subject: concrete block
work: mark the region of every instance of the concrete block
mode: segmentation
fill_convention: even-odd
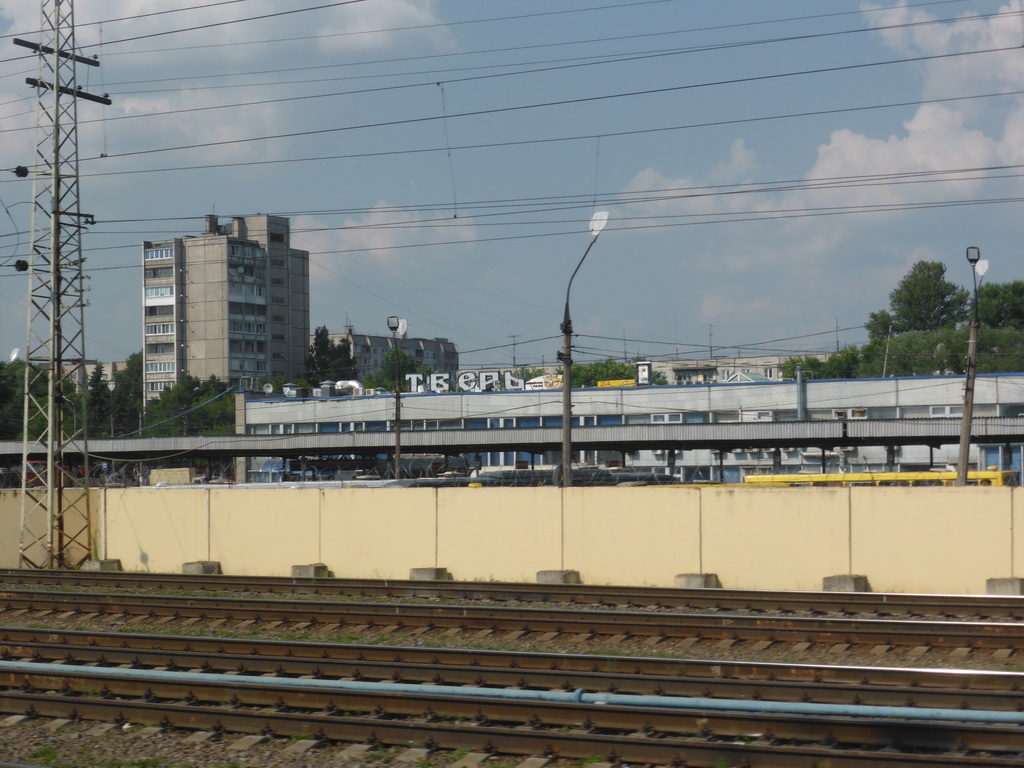
[[[422,748],[410,748],[403,751],[402,753],[395,757],[393,762],[396,764],[415,764],[420,763],[428,758],[430,754],[430,750]]]
[[[98,571],[103,572],[119,571],[123,570],[119,559],[111,559],[107,560],[87,560],[81,564],[81,570],[94,572]]]
[[[330,577],[331,573],[327,566],[322,563],[314,563],[316,564],[296,565],[291,566],[291,577],[304,579],[315,578],[325,578]]]
[[[990,578],[986,580],[986,594],[991,595],[1012,595],[1017,596],[1024,595],[1024,578],[1012,577],[1004,578]]]
[[[536,580],[538,584],[582,584],[579,572],[575,570],[544,570],[536,572]]]
[[[834,592],[871,592],[867,576],[863,575],[836,575],[823,578],[823,591]]]
[[[11,715],[0,721],[0,727],[11,727],[20,723],[28,719],[26,715]]]
[[[409,580],[438,581],[446,581],[453,579],[447,568],[410,568]]]
[[[342,750],[340,757],[350,760],[358,761],[363,758],[369,753],[373,751],[374,747],[369,744],[351,744]]]
[[[182,574],[196,574],[201,575],[222,574],[221,565],[219,561],[195,561],[182,563]]]
[[[255,734],[242,737],[234,741],[225,748],[232,751],[242,751],[247,750],[255,746],[265,743],[269,740],[266,736],[258,734]]]
[[[470,752],[453,764],[450,768],[478,768],[490,759],[490,755],[486,753]]]
[[[674,587],[681,589],[702,589],[709,588],[720,589],[722,586],[717,574],[711,573],[686,573],[674,575]]]
[[[312,750],[318,749],[324,746],[325,742],[320,740],[310,739],[301,739],[291,743],[284,751],[285,754],[303,754]]]
[[[196,731],[188,736],[184,741],[187,743],[204,743],[208,741],[216,741],[220,740],[220,736],[217,732],[211,731]]]

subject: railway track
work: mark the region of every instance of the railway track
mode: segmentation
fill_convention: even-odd
[[[622,694],[790,702],[1024,712],[1024,673],[691,660],[670,658],[417,648],[413,647],[232,639],[126,633],[103,633],[0,627],[0,660],[140,669],[189,670],[251,677],[270,675],[379,682],[555,691],[582,690]]]
[[[252,593],[331,596],[340,595],[392,599],[431,599],[500,602],[567,603],[577,605],[766,613],[791,613],[915,617],[924,616],[1024,620],[1024,597],[1006,596],[814,592],[787,592],[754,590],[700,589],[691,590],[656,587],[598,586],[476,582],[347,579],[339,578],[305,579],[205,575],[0,569],[0,583],[54,587],[96,587],[108,589],[157,589],[179,591]]]
[[[329,645],[279,643],[276,672],[226,675],[215,671],[214,656],[234,656],[227,647],[207,655],[206,671],[175,673],[166,667],[144,669],[142,645],[159,645],[152,659],[169,654],[163,644],[178,642],[211,644],[218,641],[125,636],[138,660],[133,663],[90,668],[89,654],[99,648],[113,657],[115,636],[53,632],[46,643],[4,640],[4,650],[35,653],[43,644],[67,651],[60,660],[48,663],[0,661],[0,712],[120,723],[160,723],[163,728],[315,737],[324,740],[385,745],[421,744],[430,749],[467,749],[511,755],[543,755],[577,759],[600,754],[614,762],[689,765],[741,765],[760,766],[827,765],[833,768],[890,765],[949,766],[1017,766],[1024,757],[1024,731],[1017,725],[774,713],[712,712],[699,707],[668,708],[646,698],[637,707],[502,697],[503,688],[477,689],[473,699],[428,684],[394,692],[385,686],[362,691],[333,686],[325,674],[296,677],[317,652],[326,653]],[[518,673],[521,669],[479,665],[484,680],[503,669]],[[589,657],[576,657],[569,666],[595,663]],[[670,660],[650,659],[650,665],[672,664]],[[945,684],[954,684],[955,676],[943,672]],[[423,653],[423,649],[398,649],[400,653]],[[920,685],[930,674],[916,671]],[[397,650],[366,647],[358,652]],[[236,641],[237,651],[252,643]],[[550,659],[531,661],[538,668]],[[517,686],[518,695],[532,695]],[[531,657],[518,653],[520,663]]]
[[[163,729],[316,738],[328,742],[470,750],[497,755],[525,755],[683,766],[1004,766],[1024,764],[1024,687],[1020,673],[755,663],[630,656],[471,650],[259,639],[264,631],[347,638],[439,639],[600,641],[607,648],[627,641],[631,650],[773,648],[820,653],[855,648],[881,654],[895,648],[916,657],[990,654],[993,662],[1012,658],[1024,641],[1021,598],[775,593],[519,585],[284,579],[3,571],[0,580],[16,586],[0,594],[0,628],[0,713],[75,720],[159,724]],[[125,631],[68,631],[25,626],[38,623],[121,627]],[[245,632],[245,640],[209,636]]]
[[[685,649],[700,642],[712,642],[722,649],[742,642],[759,651],[784,642],[799,652],[815,645],[838,649],[869,647],[880,653],[898,647],[920,655],[939,650],[960,654],[986,650],[998,657],[1008,657],[1024,646],[1024,622],[1005,622],[873,619],[834,617],[573,609],[548,609],[496,606],[377,602],[354,602],[225,597],[118,594],[84,592],[9,590],[0,592],[0,622],[12,623],[11,619],[59,617],[63,619],[191,624],[206,622],[214,628],[226,625],[302,631],[311,627],[357,635],[368,630],[391,632],[497,635],[514,640],[529,635],[549,640],[564,634],[581,639],[601,638],[613,644],[628,639],[639,639],[653,646],[668,639]]]

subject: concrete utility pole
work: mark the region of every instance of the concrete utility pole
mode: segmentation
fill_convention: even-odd
[[[395,370],[395,409],[394,432],[393,476],[397,481],[401,476],[401,361],[399,348],[397,342],[398,338],[397,333],[401,324],[400,318],[396,316],[389,316],[387,320],[388,326],[392,333]]]
[[[988,267],[988,261],[980,259],[980,248],[970,246],[967,250],[967,259],[972,267],[973,285],[972,307],[969,325],[969,336],[965,375],[965,383],[958,456],[956,486],[967,486],[970,445],[970,433],[973,416],[973,410],[979,325],[978,292],[978,276],[983,277]]]
[[[572,325],[569,300],[572,283],[576,275],[607,222],[608,213],[604,211],[595,213],[590,222],[591,241],[572,274],[567,287],[563,321],[560,327],[563,333],[563,350],[558,353],[558,358],[563,364],[563,402],[561,488],[570,487],[572,483],[571,469],[572,463],[571,431],[572,427],[571,381],[572,371]]]
[[[32,242],[28,273],[28,314],[24,385],[20,565],[29,568],[72,568],[91,557],[90,520],[87,491],[89,475],[85,396],[77,407],[72,405],[76,379],[85,391],[84,284],[82,270],[81,237],[84,226],[94,223],[91,216],[80,213],[78,185],[77,104],[79,98],[110,105],[110,99],[80,91],[76,84],[76,64],[99,66],[98,60],[75,55],[73,0],[42,0],[39,44],[15,38],[13,42],[38,54],[37,77],[25,79],[38,93],[32,217]],[[78,479],[65,453],[82,454],[84,463]]]

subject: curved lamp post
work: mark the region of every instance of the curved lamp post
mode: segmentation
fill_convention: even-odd
[[[390,315],[387,319],[388,329],[392,332],[393,340],[393,347],[395,354],[395,411],[394,434],[393,476],[397,481],[401,474],[401,444],[400,440],[401,428],[400,422],[401,416],[401,402],[400,398],[401,388],[401,368],[397,342],[397,333],[401,322],[399,317]]]
[[[983,278],[988,268],[988,260],[980,260],[980,249],[976,247],[967,247],[966,257],[972,268],[973,284],[972,310],[969,325],[969,334],[963,407],[962,412],[957,471],[956,486],[967,486],[968,463],[970,446],[970,432],[973,413],[974,392],[979,324],[978,297],[979,277]]]
[[[563,350],[557,354],[563,365],[563,376],[562,381],[563,397],[561,487],[565,488],[571,486],[572,447],[571,442],[572,414],[571,389],[572,362],[571,347],[572,325],[569,300],[572,282],[608,220],[609,215],[608,211],[599,211],[594,214],[590,222],[591,241],[572,274],[567,287],[563,321],[560,327],[563,333]]]

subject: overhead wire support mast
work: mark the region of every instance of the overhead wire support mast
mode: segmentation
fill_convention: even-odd
[[[34,165],[31,251],[28,266],[28,313],[24,384],[21,516],[19,561],[22,568],[73,568],[93,555],[90,534],[88,432],[85,384],[84,283],[81,238],[84,227],[94,222],[91,215],[80,213],[77,123],[77,103],[80,98],[110,105],[110,98],[85,93],[76,85],[76,64],[99,66],[99,61],[75,54],[73,0],[42,0],[39,44],[15,38],[14,43],[38,53],[38,75],[25,81],[39,91],[36,113],[36,155]],[[82,456],[80,467],[66,459],[66,453]],[[75,396],[75,381],[81,383],[82,397]]]

